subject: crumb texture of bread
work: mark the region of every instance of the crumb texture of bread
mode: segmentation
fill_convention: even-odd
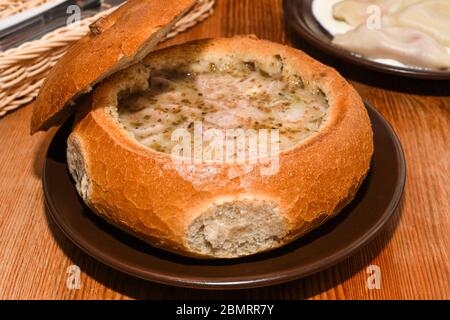
[[[78,140],[77,140],[73,134],[68,140],[67,153],[67,159],[69,170],[75,182],[76,188],[79,194],[86,203],[88,203],[90,186],[90,180],[86,172],[86,164],[82,153],[82,149]]]
[[[190,226],[186,237],[189,248],[194,252],[203,255],[207,255],[226,258],[244,256],[268,250],[279,245],[280,241],[287,235],[287,225],[284,217],[280,212],[279,206],[274,203],[265,200],[248,200],[228,202],[218,205],[214,205],[192,222]]]

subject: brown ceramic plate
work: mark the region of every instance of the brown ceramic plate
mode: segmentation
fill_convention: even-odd
[[[43,174],[43,184],[49,214],[69,239],[94,258],[118,270],[144,279],[171,285],[195,288],[216,289],[237,289],[263,286],[290,281],[317,272],[334,264],[354,253],[367,243],[383,227],[394,212],[401,198],[405,179],[405,163],[400,143],[394,132],[383,118],[373,107],[366,105],[373,125],[375,144],[375,150],[371,170],[353,202],[336,217],[304,237],[282,248],[263,254],[235,260],[199,260],[187,258],[159,250],[110,225],[95,215],[86,207],[78,196],[66,164],[66,140],[71,129],[70,121],[66,122],[58,131],[49,147]]]
[[[325,29],[321,25],[316,19],[312,11],[312,4],[314,0],[283,0],[283,4],[285,19],[292,29],[311,44],[328,54],[339,58],[347,62],[381,72],[405,77],[427,79],[439,79],[446,80],[450,79],[450,71],[439,71],[392,66],[367,59],[357,55],[345,49],[337,47],[331,43],[333,36]]]

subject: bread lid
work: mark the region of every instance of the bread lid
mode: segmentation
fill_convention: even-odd
[[[108,16],[101,18],[90,25],[90,32],[69,48],[67,52],[50,71],[35,101],[31,124],[31,133],[48,129],[63,122],[71,115],[75,107],[74,100],[84,94],[89,93],[96,84],[112,74],[129,66],[145,57],[172,28],[177,21],[195,4],[197,0],[172,0],[168,4],[167,0],[130,0]]]

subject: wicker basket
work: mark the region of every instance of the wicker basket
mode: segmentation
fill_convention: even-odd
[[[38,40],[25,43],[18,47],[0,53],[0,117],[13,110],[29,103],[36,97],[50,68],[63,56],[70,44],[79,39],[87,33],[92,22],[116,9],[110,8],[94,16],[81,20],[75,29],[73,26],[59,28]],[[215,0],[202,0],[179,21],[163,41],[180,33],[200,22],[212,14]],[[49,1],[47,0],[0,0],[0,18],[12,14],[28,9],[32,5],[36,6]]]
[[[48,2],[50,2],[53,0],[1,0],[0,3],[0,18],[5,18],[11,16],[15,14],[20,13],[25,11],[39,6]]]

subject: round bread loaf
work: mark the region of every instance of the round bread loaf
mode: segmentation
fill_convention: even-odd
[[[278,44],[248,37],[236,37],[196,41],[155,51],[138,63],[109,77],[96,87],[88,103],[78,112],[73,131],[68,140],[67,158],[69,167],[80,195],[91,210],[109,222],[157,247],[184,255],[203,258],[234,258],[271,250],[295,240],[334,216],[353,199],[368,171],[373,151],[373,136],[367,112],[357,92],[332,68],[325,66],[298,50]],[[174,132],[180,129],[195,135],[199,122],[207,129],[222,132],[231,129],[254,133],[265,132],[264,137],[277,137],[270,153],[250,153],[249,142],[241,154],[249,157],[224,162],[222,157],[206,157],[201,145],[199,150],[195,140],[179,153],[175,153],[179,135],[174,140]],[[259,136],[258,144],[266,140]]]

